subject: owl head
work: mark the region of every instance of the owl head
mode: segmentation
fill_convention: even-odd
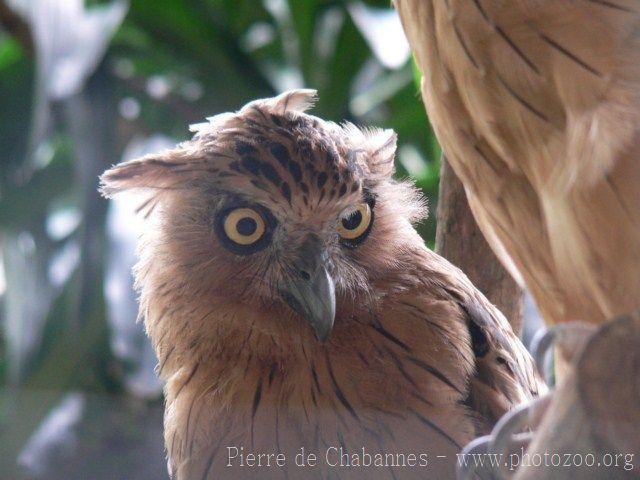
[[[423,218],[425,203],[411,184],[393,179],[396,136],[391,130],[360,129],[350,124],[339,125],[304,113],[315,100],[315,90],[293,90],[275,97],[251,102],[237,112],[218,115],[191,127],[195,137],[173,149],[116,165],[101,176],[103,194],[110,196],[131,188],[146,196],[143,208],[149,214],[149,225],[140,245],[141,260],[136,272],[145,316],[154,308],[158,317],[180,309],[183,315],[202,318],[198,328],[212,330],[221,317],[214,311],[237,312],[234,306],[256,314],[241,318],[229,312],[227,321],[267,332],[302,329],[324,341],[343,312],[351,311],[385,294],[379,283],[411,267],[401,261],[407,251],[424,246],[411,224]]]

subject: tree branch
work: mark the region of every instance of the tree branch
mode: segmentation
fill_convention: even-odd
[[[515,332],[520,335],[522,328],[522,317],[523,295],[522,290],[503,267],[489,246],[478,227],[468,204],[463,185],[457,177],[444,156],[441,165],[439,195],[439,201],[437,211],[436,252],[463,270],[474,284],[479,289],[501,310],[511,324]]]

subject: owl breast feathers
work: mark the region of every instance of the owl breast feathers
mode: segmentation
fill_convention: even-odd
[[[453,475],[455,455],[466,442],[487,431],[504,412],[543,390],[531,359],[501,313],[471,284],[462,272],[425,247],[412,225],[425,215],[425,202],[410,182],[394,180],[395,133],[332,123],[304,113],[314,100],[314,91],[297,89],[274,98],[251,102],[238,112],[218,115],[194,127],[195,137],[171,150],[116,165],[102,176],[102,191],[107,197],[128,189],[140,192],[149,224],[139,246],[140,260],[135,270],[142,317],[159,359],[158,373],[166,380],[165,438],[171,473],[178,479],[318,477],[363,478],[445,478]],[[284,454],[285,464],[251,468],[238,463],[240,447],[247,451]],[[363,451],[377,456],[381,464],[341,466],[341,459],[357,460]],[[302,448],[318,457],[314,467],[296,465],[295,458]]]

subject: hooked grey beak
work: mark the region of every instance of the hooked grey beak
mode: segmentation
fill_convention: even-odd
[[[298,270],[298,277],[290,281],[280,289],[280,294],[285,302],[308,322],[314,330],[318,340],[322,342],[328,338],[334,323],[336,304],[334,282],[327,269],[325,255],[314,252],[310,252],[308,247],[302,247],[303,258],[301,266]]]

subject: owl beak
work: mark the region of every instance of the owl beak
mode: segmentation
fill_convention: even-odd
[[[315,258],[307,258],[305,263],[314,267],[301,270],[298,278],[289,282],[281,289],[280,294],[285,302],[308,322],[314,330],[318,340],[324,342],[328,337],[333,327],[336,307],[335,288],[334,282],[327,269],[322,255]]]

